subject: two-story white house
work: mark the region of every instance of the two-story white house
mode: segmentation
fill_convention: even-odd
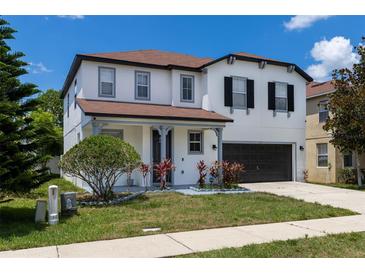
[[[305,151],[306,83],[313,79],[295,64],[279,61],[245,53],[229,54],[217,59],[193,57],[189,55],[152,50],[92,54],[79,54],[75,56],[62,90],[62,97],[64,101],[64,152],[88,136],[95,134],[108,134],[119,137],[133,145],[140,154],[143,161],[152,165],[164,158],[171,158],[177,168],[171,176],[171,185],[182,185],[195,184],[198,178],[196,164],[200,159],[210,163],[216,160],[240,161],[246,165],[246,171],[242,177],[242,182],[279,181],[302,180],[305,167]],[[136,171],[133,176],[137,185],[142,183],[140,175]],[[118,185],[126,185],[126,177],[119,180]]]

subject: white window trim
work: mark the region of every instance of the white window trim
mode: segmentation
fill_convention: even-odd
[[[323,100],[319,102],[318,106],[319,108],[318,113],[319,117],[318,115],[318,122],[321,124],[326,122],[324,121],[320,121],[320,113],[326,112],[328,113],[327,116],[327,118],[329,114],[328,105],[328,100]],[[327,105],[327,110],[325,111],[321,111],[321,105]]]
[[[276,85],[279,84],[285,84],[286,86],[286,92],[288,88],[288,83],[286,82],[281,82],[278,81],[274,82],[275,84],[275,112],[282,112],[287,113],[288,111],[288,100],[287,91],[285,97],[283,96],[277,96],[277,87]],[[286,110],[280,109],[277,108],[276,102],[276,98],[285,98],[286,100]]]
[[[187,140],[188,150],[188,154],[191,155],[199,155],[204,154],[204,132],[201,130],[188,130]],[[200,143],[200,151],[190,151],[190,144],[193,143]],[[192,134],[193,133],[199,133],[200,135],[200,142],[198,141],[190,141],[190,134]]]
[[[116,72],[115,68],[109,67],[104,67],[100,66],[99,68],[98,66],[98,96],[101,97],[115,98],[115,97],[116,91],[115,93],[116,87]],[[113,71],[113,84],[112,93],[111,95],[107,94],[103,94],[102,92],[101,83],[101,70],[103,70],[104,69]]]
[[[329,166],[329,158],[328,147],[328,143],[317,143],[316,146],[316,153],[317,157],[316,157],[317,159],[316,158],[317,164],[317,168],[328,168]],[[325,166],[320,166],[318,165],[319,161],[318,160],[319,160],[319,156],[327,156],[327,165]],[[318,151],[318,145],[327,145],[327,154],[319,154]]]
[[[232,109],[246,110],[247,108],[247,82],[248,78],[246,77],[235,76],[231,76],[232,78]],[[234,106],[233,94],[235,93],[238,94],[243,94],[245,98],[245,101],[246,105],[241,107],[237,106]],[[233,88],[233,81],[236,80],[234,79],[239,80],[237,79],[246,81],[245,82],[245,89],[242,93],[242,91],[235,91]]]
[[[181,102],[194,103],[195,95],[195,82],[194,75],[187,75],[183,74],[181,75],[180,76],[180,100]],[[191,91],[192,97],[189,101],[189,99],[184,99],[183,96],[184,92],[183,81],[184,78],[188,78],[192,80],[192,86]]]
[[[138,100],[142,100],[149,101],[151,96],[150,97],[151,83],[151,77],[150,72],[146,71],[135,71],[135,99]],[[138,83],[138,74],[147,75],[148,79],[148,81],[147,85],[139,84]],[[147,97],[144,97],[138,96],[138,86],[148,87],[147,88]]]

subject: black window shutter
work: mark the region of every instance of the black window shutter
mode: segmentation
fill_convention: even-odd
[[[275,110],[275,82],[268,82],[268,109],[271,110]]]
[[[294,110],[294,85],[287,85],[287,91],[288,107],[288,111],[293,112]]]
[[[225,106],[232,107],[233,105],[232,86],[233,87],[232,81],[232,77],[224,77],[224,104]]]
[[[247,108],[254,108],[254,80],[247,79]]]

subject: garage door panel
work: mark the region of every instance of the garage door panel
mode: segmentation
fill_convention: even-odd
[[[233,162],[236,161],[244,164],[246,172],[241,177],[242,182],[278,181],[292,180],[292,145],[276,144],[223,144],[223,159]]]

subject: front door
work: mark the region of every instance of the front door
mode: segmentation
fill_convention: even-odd
[[[160,136],[157,130],[153,130],[152,135],[152,155],[153,167],[154,165],[159,163],[162,159],[161,158],[160,147],[161,145],[160,140]],[[172,155],[171,144],[172,137],[171,139],[172,134],[171,135],[171,129],[166,136],[166,155],[168,159],[171,159]],[[159,184],[157,176],[153,168],[153,183],[155,184]],[[167,176],[167,181],[170,185],[171,183],[171,171]]]

